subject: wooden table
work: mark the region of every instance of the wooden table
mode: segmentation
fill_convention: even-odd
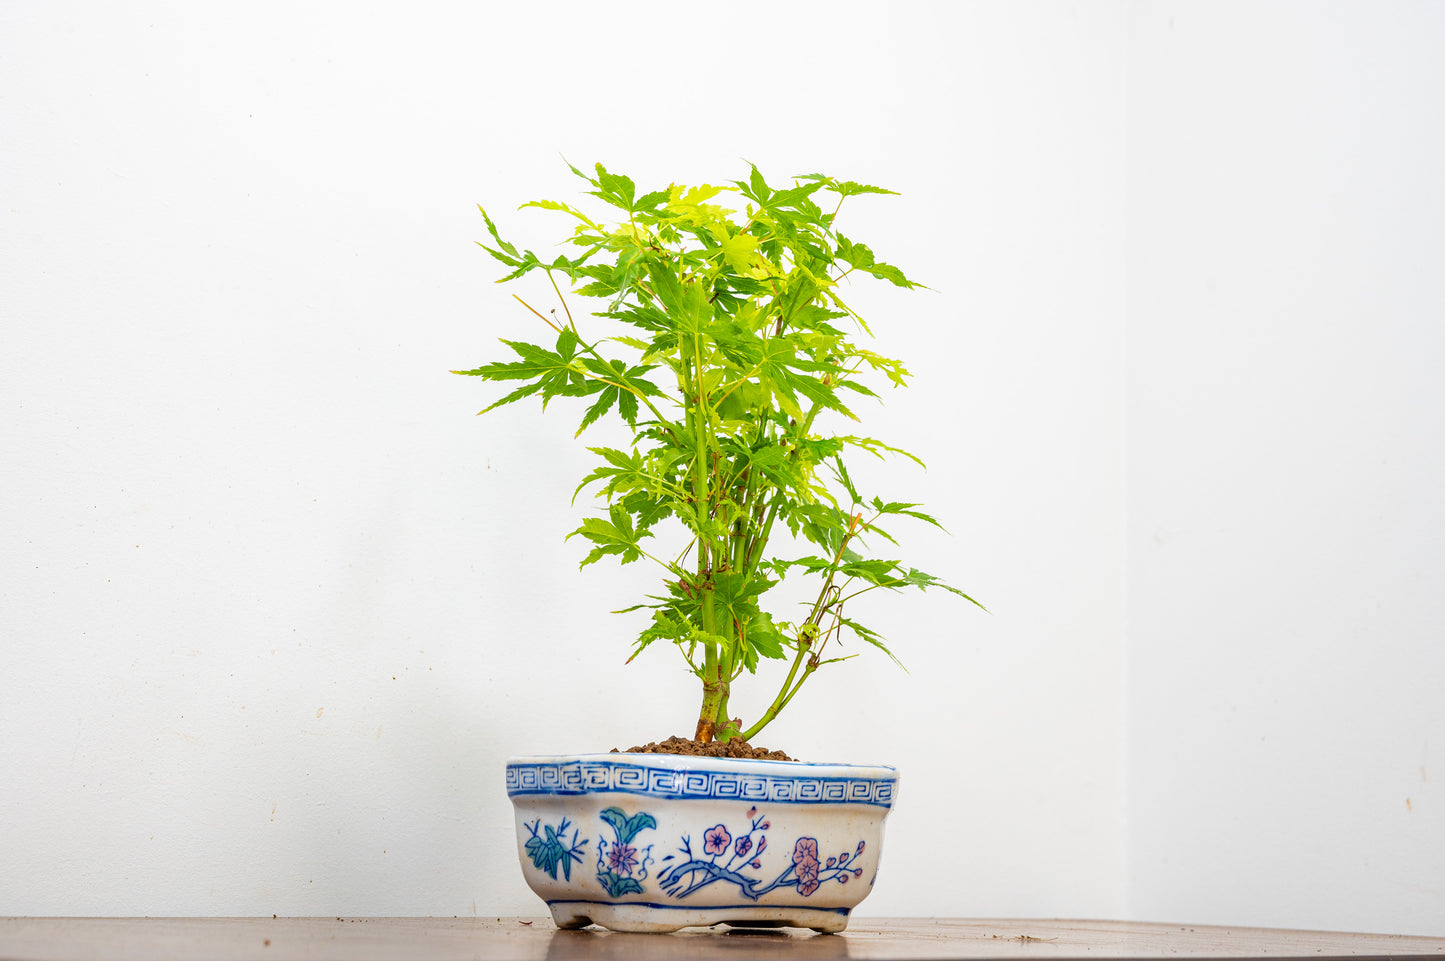
[[[70,959],[167,961],[171,959],[263,959],[267,961],[330,959],[613,959],[635,961],[666,958],[727,959],[949,959],[1270,958],[1445,958],[1445,938],[1431,938],[1129,922],[1047,920],[855,919],[843,935],[818,935],[802,930],[697,929],[672,935],[617,934],[595,928],[559,932],[547,918],[191,918],[169,919],[107,918],[0,918],[0,958],[9,961],[56,961]]]

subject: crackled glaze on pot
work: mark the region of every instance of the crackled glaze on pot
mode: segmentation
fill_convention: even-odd
[[[507,764],[506,783],[516,814],[519,855],[527,884],[547,902],[558,927],[579,927],[592,922],[620,931],[672,931],[686,926],[731,923],[756,926],[787,925],[841,932],[852,909],[866,896],[875,881],[885,819],[897,793],[897,772],[890,767],[688,757],[669,755],[603,754],[513,758]]]

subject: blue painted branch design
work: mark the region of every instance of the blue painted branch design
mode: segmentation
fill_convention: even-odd
[[[794,887],[801,896],[810,897],[824,881],[835,880],[841,884],[852,878],[861,878],[863,871],[857,864],[866,847],[861,839],[855,849],[820,862],[817,839],[802,836],[794,842],[790,863],[769,882],[765,876],[750,876],[743,871],[762,871],[762,856],[768,847],[766,833],[772,826],[755,806],[747,812],[749,829],[735,838],[724,823],[715,825],[704,832],[702,850],[694,854],[689,836],[681,837],[681,854],[664,857],[664,862],[684,859],[663,869],[659,879],[662,891],[681,900],[706,887],[721,881],[733,884],[742,896],[753,901],[779,887]]]
[[[570,822],[564,817],[557,827],[545,826],[545,837],[539,835],[540,819],[526,826],[531,836],[525,845],[525,850],[536,868],[545,872],[555,880],[558,875],[558,866],[562,868],[566,878],[569,882],[572,862],[582,863],[582,849],[588,843],[588,839],[578,839],[579,832],[575,828],[570,846],[565,843],[565,833]]]
[[[647,878],[647,866],[652,863],[650,844],[645,849],[633,843],[637,834],[644,830],[656,828],[656,820],[650,813],[640,812],[629,817],[621,808],[613,807],[600,812],[600,818],[613,829],[615,840],[611,842],[599,837],[597,864],[597,878],[609,896],[615,898],[625,894],[640,894],[645,890],[641,882]]]

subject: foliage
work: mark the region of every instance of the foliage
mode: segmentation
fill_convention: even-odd
[[[620,418],[633,434],[629,448],[591,447],[599,461],[573,494],[591,489],[606,507],[571,533],[590,545],[582,567],[611,556],[626,564],[646,557],[667,571],[660,593],[626,610],[650,609],[651,619],[635,640],[632,658],[657,641],[674,645],[703,686],[696,739],[751,738],[777,715],[818,668],[846,658],[823,656],[845,631],[893,656],[880,634],[843,614],[848,601],[871,590],[936,587],[972,598],[899,560],[870,556],[864,542],[896,544],[881,523],[902,516],[939,526],[919,505],[860,495],[844,462],[846,452],[915,457],[869,437],[833,432],[829,425],[855,421],[858,398],[877,398],[869,380],[903,386],[909,374],[902,364],[857,345],[855,336],[872,334],[866,323],[841,297],[840,281],[867,275],[906,289],[920,286],[837,228],[838,211],[849,196],[894,192],[819,174],[799,175],[788,188],[773,188],[754,166],[746,179],[726,185],[674,186],[639,194],[632,180],[596,165],[594,177],[571,168],[614,213],[604,222],[565,202],[542,200],[522,205],[562,213],[574,221],[566,252],[549,262],[504,240],[482,209],[491,242],[482,247],[509,270],[500,283],[540,270],[550,282],[564,312],[545,314],[516,298],[553,332],[545,344],[503,339],[513,356],[458,373],[516,385],[486,411],[527,397],[575,399],[584,406],[577,435],[605,416]],[[732,685],[766,658],[790,662],[777,695],[757,721],[744,727],[727,713]],[[785,621],[762,606],[767,592],[787,577],[815,577],[820,589],[802,617]],[[786,559],[768,551],[779,523],[816,552]],[[558,279],[599,306],[585,331],[575,320]],[[682,545],[662,552],[650,542],[670,517],[680,524]],[[719,204],[729,194],[744,206],[740,213]]]

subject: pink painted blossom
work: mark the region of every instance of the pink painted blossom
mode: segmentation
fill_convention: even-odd
[[[623,876],[628,876],[637,864],[636,853],[634,847],[619,843],[613,845],[607,852],[609,866],[614,873]]]
[[[731,836],[723,824],[718,824],[705,832],[705,840],[704,849],[707,854],[715,856],[725,854],[732,840]]]
[[[797,840],[792,856],[792,860],[797,878],[797,889],[800,895],[809,896],[818,889],[820,866],[816,839],[804,837]]]

